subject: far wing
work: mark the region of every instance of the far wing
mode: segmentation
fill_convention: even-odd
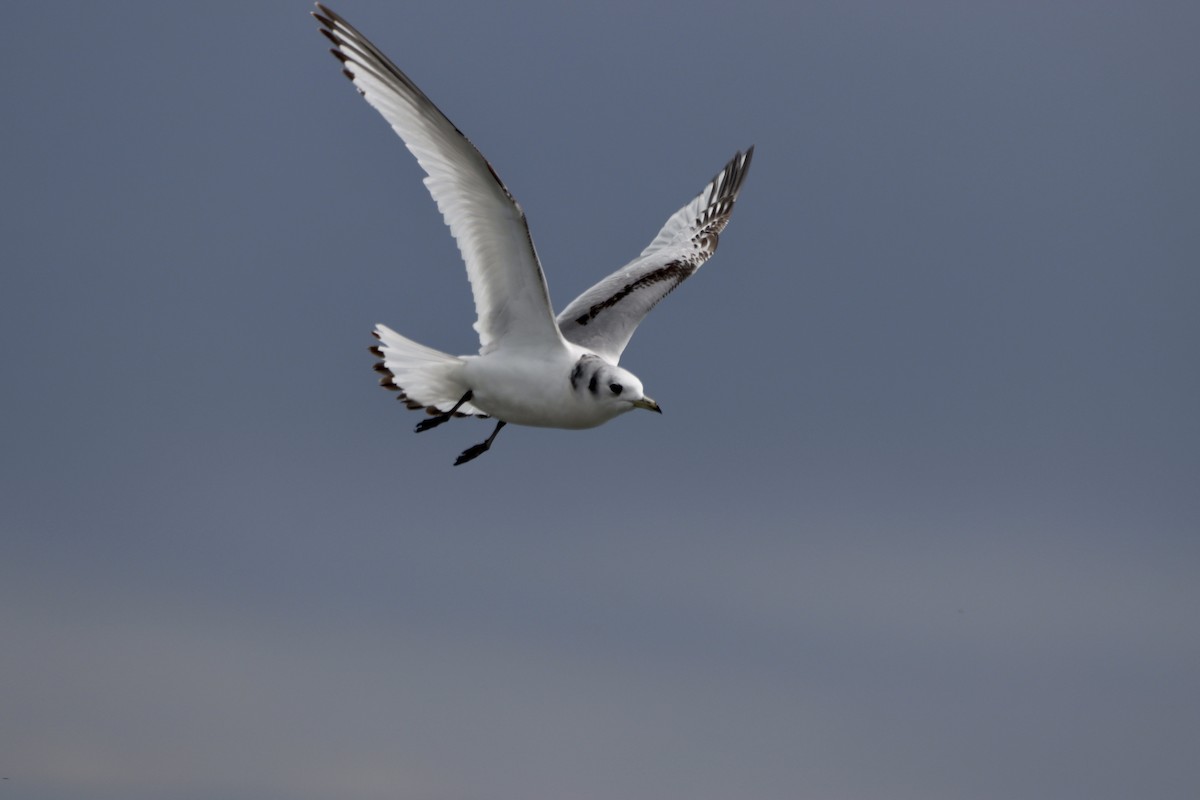
[[[669,219],[649,246],[633,261],[586,291],[566,307],[557,317],[559,328],[566,339],[595,352],[615,364],[641,321],[654,306],[702,265],[716,250],[720,233],[728,222],[753,154],[752,146],[744,153],[739,152],[690,204],[679,210]]]
[[[558,343],[562,341],[554,320],[545,279],[529,233],[524,213],[485,158],[405,74],[343,18],[319,3],[313,15],[323,26],[321,31],[334,45],[333,54],[344,64],[344,72],[367,100],[391,125],[428,175],[424,181],[456,240],[465,263],[473,293],[482,352],[513,345]]]

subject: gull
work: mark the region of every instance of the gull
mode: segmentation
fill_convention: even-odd
[[[371,42],[337,14],[318,2],[313,13],[345,73],[368,103],[383,116],[426,172],[425,184],[456,241],[466,267],[476,309],[480,354],[454,356],[417,343],[379,323],[374,332],[381,383],[412,409],[425,409],[430,416],[415,427],[416,432],[428,431],[455,417],[474,416],[498,421],[488,438],[460,453],[454,465],[465,464],[488,450],[505,424],[572,429],[590,429],[636,408],[662,413],[636,376],[617,365],[621,355],[644,315],[714,254],[754,154],[752,147],[737,153],[691,202],[672,215],[641,255],[585,291],[555,317],[544,274],[522,209],[487,160],[430,99]]]

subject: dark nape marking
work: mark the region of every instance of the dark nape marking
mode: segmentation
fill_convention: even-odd
[[[603,360],[597,356],[592,354],[582,355],[575,365],[569,378],[572,389],[577,391],[579,382],[583,377],[585,370],[585,365],[591,362]],[[594,391],[595,375],[594,371],[589,387]]]
[[[681,261],[675,261],[655,270],[628,284],[619,291],[608,298],[591,306],[586,313],[576,318],[575,322],[580,325],[586,325],[604,310],[615,305],[631,294],[644,287],[663,281],[672,281],[676,286],[695,271],[695,264]]]
[[[593,354],[587,354],[580,357],[580,359],[576,362],[569,379],[573,390],[578,390],[580,381],[588,370],[586,365],[596,362],[600,362],[604,361],[600,357]],[[599,370],[602,364],[595,364],[591,370],[591,376],[588,385],[589,390],[595,393],[597,390],[597,383]]]

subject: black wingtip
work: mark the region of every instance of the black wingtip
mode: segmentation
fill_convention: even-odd
[[[754,153],[754,146],[752,145],[743,152],[739,151],[726,167],[728,187],[727,195],[736,196],[747,173]]]
[[[309,13],[320,21],[324,24],[331,26],[341,17],[320,2],[314,2],[316,10]]]
[[[324,28],[331,29],[336,26],[336,22],[339,18],[337,14],[333,12],[325,6],[319,3],[315,3],[316,10],[310,11],[310,15],[318,21]]]
[[[710,183],[709,203],[715,206],[726,202],[731,207],[733,202],[737,199],[746,176],[754,153],[754,146],[752,145],[744,151],[737,151]],[[724,209],[724,213],[728,213],[729,209]]]

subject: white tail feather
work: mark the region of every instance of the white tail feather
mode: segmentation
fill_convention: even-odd
[[[400,392],[400,397],[409,407],[447,412],[457,404],[470,388],[462,380],[463,359],[416,343],[381,324],[376,326],[375,335],[381,345],[371,349],[382,358],[375,368],[384,375],[380,384]],[[464,403],[458,410],[459,414],[484,416],[483,412],[468,403]]]

